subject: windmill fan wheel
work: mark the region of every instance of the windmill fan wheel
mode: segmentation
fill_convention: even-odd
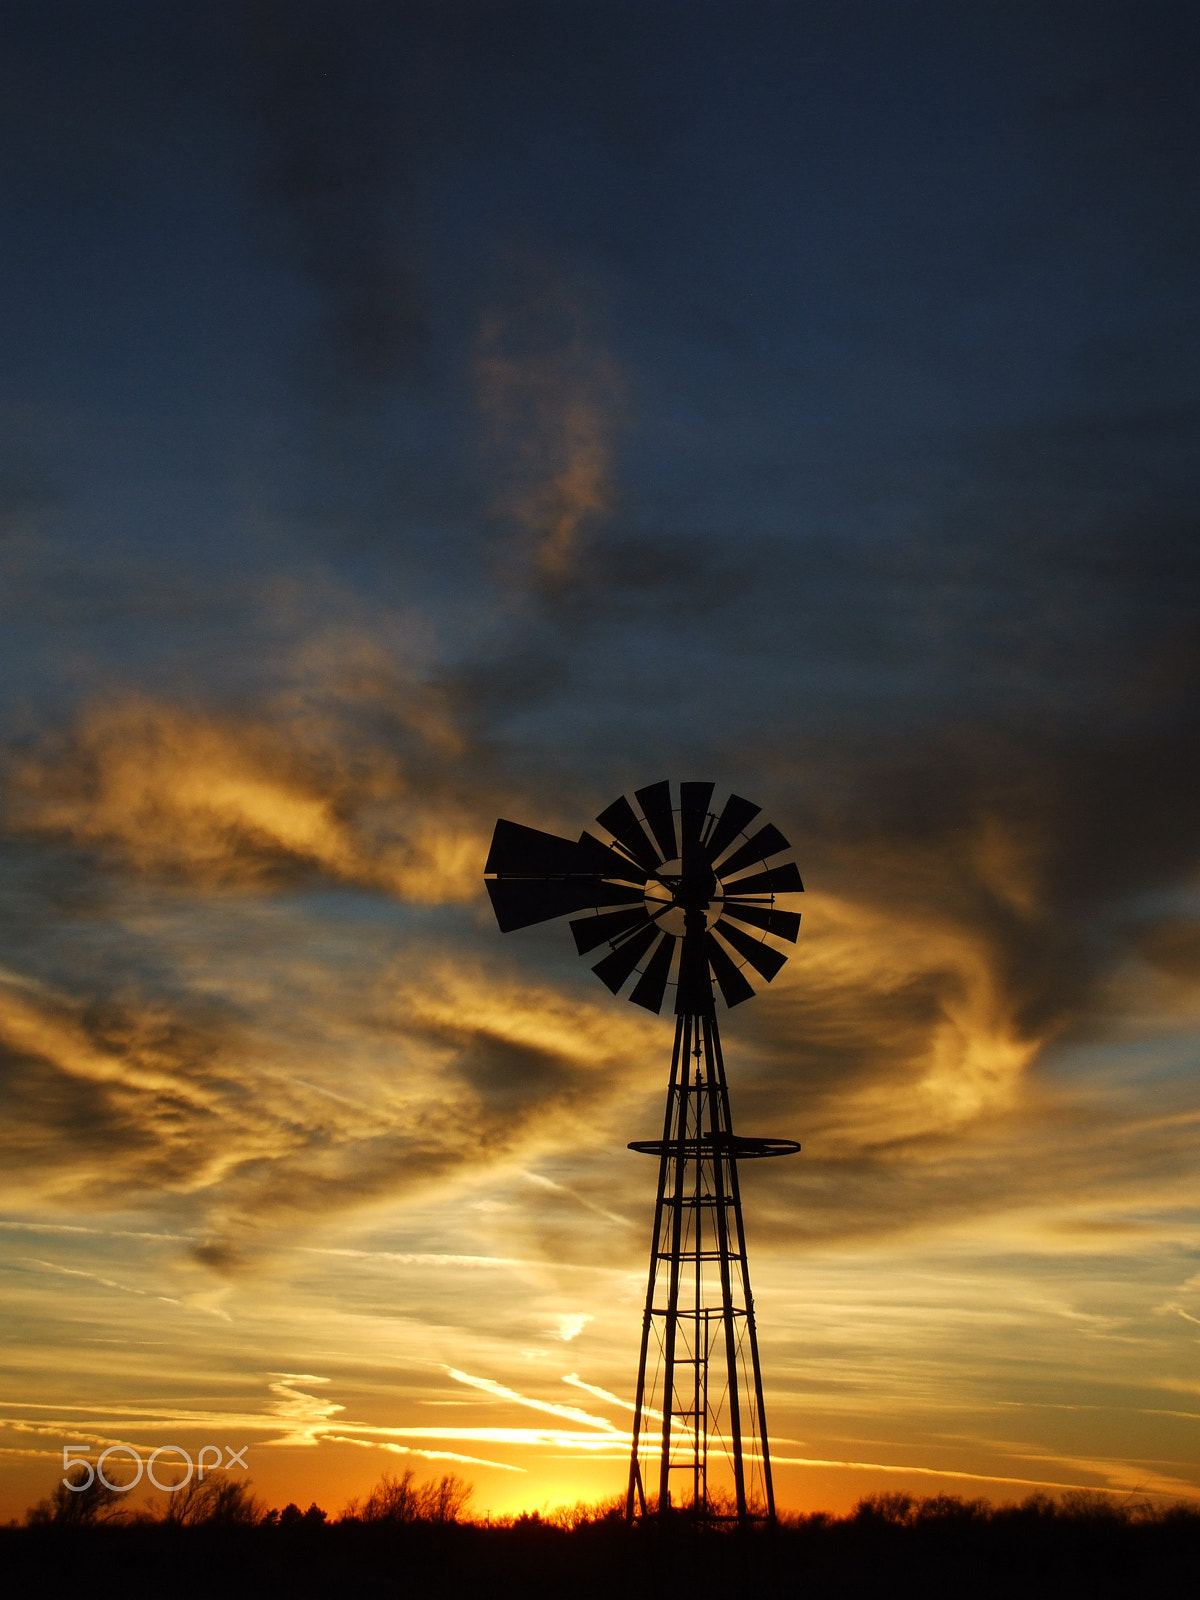
[[[713,783],[679,783],[677,806],[668,780],[636,790],[633,801],[621,795],[596,818],[609,840],[584,831],[576,842],[503,819],[497,822],[485,869],[486,884],[501,932],[581,912],[570,925],[580,955],[608,947],[592,969],[615,995],[634,979],[628,999],[659,1014],[673,985],[676,1015],[712,1015],[715,983],[727,1007],[735,1006],[755,994],[748,972],[769,983],[786,962],[786,954],[768,940],[796,942],[801,916],[776,903],[804,890],[795,861],[781,859],[792,847],[772,823],[749,829],[762,808],[731,794],[718,814],[711,810]]]

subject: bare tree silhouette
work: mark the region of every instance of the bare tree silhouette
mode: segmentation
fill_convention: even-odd
[[[255,1524],[263,1520],[264,1508],[252,1493],[250,1479],[231,1479],[222,1473],[193,1479],[184,1487],[167,1495],[159,1518],[163,1523],[179,1526],[218,1525],[225,1526]]]
[[[356,1501],[349,1503],[345,1515],[348,1519],[371,1523],[400,1524],[418,1522],[445,1524],[457,1523],[473,1494],[473,1486],[456,1475],[448,1474],[439,1479],[417,1484],[412,1468],[407,1470],[398,1478],[385,1473],[361,1505]]]
[[[31,1526],[91,1526],[102,1523],[117,1523],[127,1520],[128,1512],[121,1499],[122,1486],[108,1487],[94,1471],[87,1486],[71,1487],[63,1480],[58,1483],[49,1497],[45,1498],[27,1512],[26,1521]],[[76,1461],[72,1469],[85,1467],[86,1463]]]

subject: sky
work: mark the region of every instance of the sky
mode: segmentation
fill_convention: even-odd
[[[19,1515],[60,1477],[63,1448],[241,1448],[262,1497],[339,1509],[389,1470],[462,1474],[481,1514],[603,1497],[623,1489],[656,1172],[625,1145],[660,1126],[672,1024],[610,996],[557,922],[501,936],[483,892],[482,867],[497,816],[575,837],[617,795],[670,776],[750,796],[793,842],[807,888],[801,937],[771,987],[720,1021],[738,1130],[800,1139],[802,1155],[746,1169],[743,1195],[780,1505],[840,1511],[880,1490],[1014,1500],[1043,1489],[1200,1499],[1200,317],[1199,16],[1187,4],[501,0],[8,3],[0,52],[0,1291],[0,1517]]]

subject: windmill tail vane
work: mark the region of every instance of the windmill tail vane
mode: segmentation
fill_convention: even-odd
[[[658,1014],[672,991],[675,1031],[662,1137],[631,1142],[629,1149],[658,1158],[658,1182],[634,1411],[633,1441],[626,1499],[627,1519],[682,1510],[701,1522],[774,1520],[775,1506],[755,1316],[749,1278],[738,1171],[739,1161],[796,1153],[801,1146],[789,1139],[739,1137],[734,1133],[715,1003],[716,991],[729,1008],[756,993],[748,972],[769,984],[788,959],[772,940],[795,944],[801,916],[777,903],[804,890],[788,841],[771,823],[753,828],[761,808],[732,793],[718,813],[710,809],[714,784],[683,781],[677,805],[667,779],[615,800],[596,818],[608,840],[584,830],[577,842],[503,819],[498,821],[485,868],[486,884],[501,932],[509,932],[566,915],[580,955],[606,949],[591,968],[615,995],[633,980],[628,999]]]

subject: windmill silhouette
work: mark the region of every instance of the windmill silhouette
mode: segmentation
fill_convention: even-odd
[[[658,1014],[673,988],[676,1025],[662,1137],[631,1142],[629,1149],[658,1157],[659,1173],[636,1393],[626,1512],[628,1520],[680,1508],[699,1520],[774,1520],[775,1508],[755,1318],[750,1286],[738,1173],[738,1161],[795,1153],[801,1147],[792,1140],[735,1136],[714,1000],[714,985],[730,1008],[755,994],[746,969],[770,983],[787,958],[769,939],[796,942],[801,917],[776,902],[804,890],[796,863],[778,859],[792,847],[771,823],[747,834],[761,808],[731,794],[718,815],[711,810],[713,783],[683,782],[676,807],[668,780],[635,791],[637,808],[622,795],[597,817],[610,842],[585,831],[576,842],[505,820],[498,820],[485,869],[487,889],[502,932],[582,911],[570,925],[580,955],[608,947],[592,968],[615,995],[635,978],[628,999]]]

